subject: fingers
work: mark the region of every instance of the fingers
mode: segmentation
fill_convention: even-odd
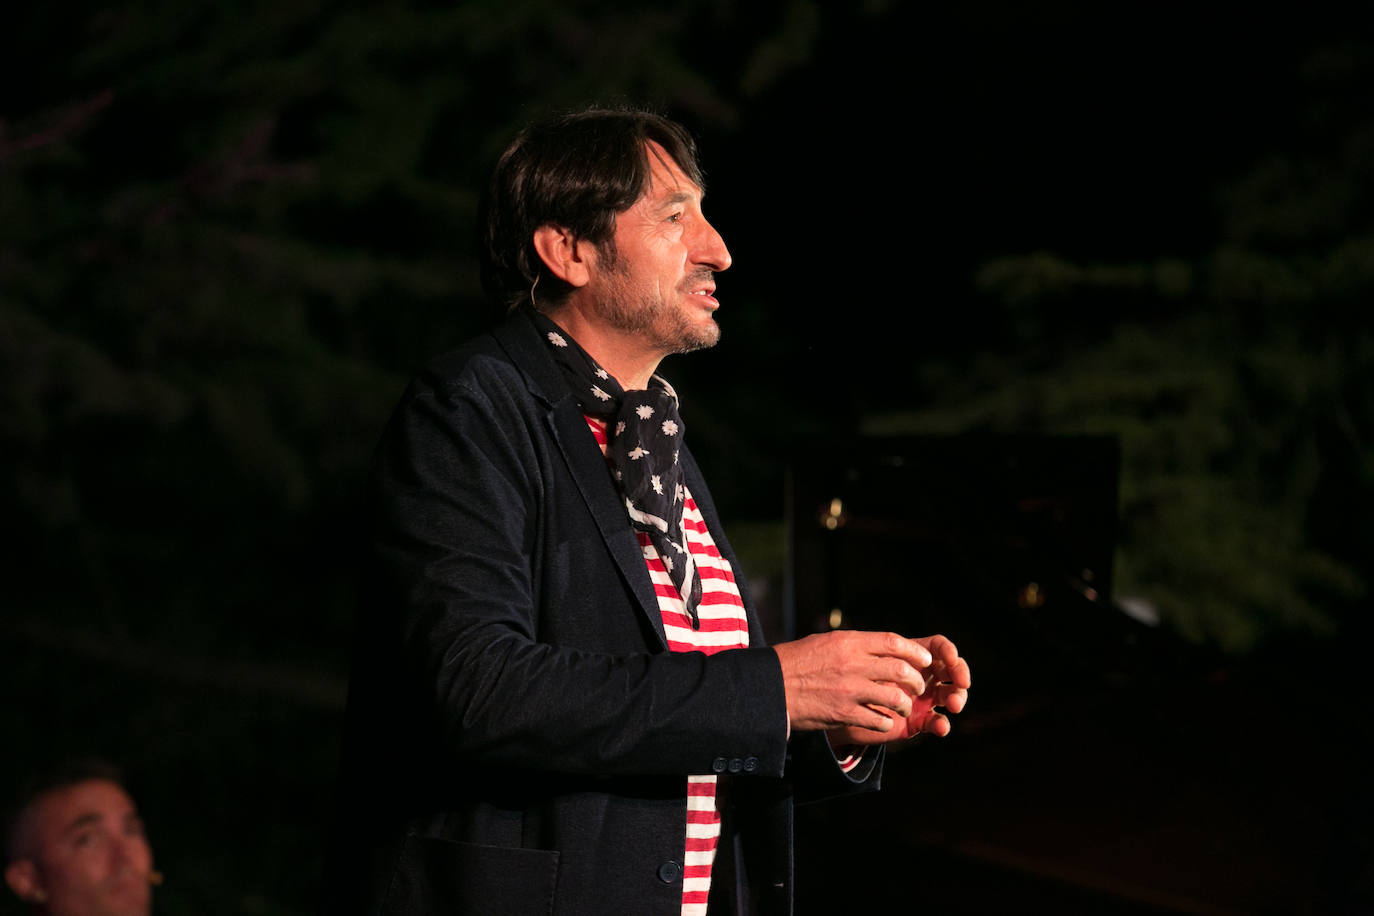
[[[904,637],[896,633],[858,633],[867,638],[868,651],[875,656],[885,656],[901,659],[917,669],[929,667],[935,660],[932,651],[920,641]]]
[[[852,631],[833,631],[774,646],[781,665],[789,719],[794,730],[847,727],[872,730],[880,740],[892,740],[914,727],[926,731],[949,728],[947,718],[942,726],[928,725],[932,706],[938,704],[955,713],[962,709],[970,681],[967,666],[959,656],[953,643],[941,635],[914,640],[895,633]],[[913,715],[913,698],[923,698],[919,721],[907,721]]]
[[[785,697],[789,719],[793,730],[810,730],[843,726],[854,726],[885,732],[892,729],[892,719],[871,707],[886,707],[895,711],[909,703],[903,686],[916,679],[923,688],[919,673],[899,659],[877,658],[863,648],[881,643],[881,638],[874,640],[856,639],[853,633],[812,634],[799,640],[774,646],[782,671]]]
[[[933,657],[951,666],[958,659],[958,650],[952,640],[940,634],[931,636],[916,640],[926,647]]]
[[[863,668],[863,675],[877,683],[889,683],[901,687],[904,695],[921,696],[927,688],[927,679],[915,668],[903,660],[894,658],[877,658]]]
[[[933,657],[932,668],[936,671],[936,677],[926,679],[944,682],[948,682],[964,688],[971,687],[971,671],[966,661],[960,656],[954,643],[945,636],[939,634],[913,640],[926,647]]]
[[[959,663],[960,659],[957,647],[950,638],[937,634],[931,636],[918,638],[913,640],[927,649],[932,656],[934,665],[941,665],[947,668],[952,669]]]
[[[970,669],[964,660],[959,659],[955,666],[947,668],[939,662],[923,672],[927,685],[952,685],[966,690],[972,686]]]
[[[920,733],[930,734],[939,737],[945,737],[951,732],[951,725],[949,719],[943,714],[935,713],[928,718],[922,725],[920,729]]]
[[[852,722],[846,723],[847,727],[871,730],[886,734],[904,723],[905,717],[900,713],[895,711],[890,707],[881,707],[874,704],[864,704],[856,713]]]
[[[956,714],[962,711],[967,702],[968,693],[965,688],[948,685],[941,685],[934,689],[934,705],[944,708],[950,712]]]
[[[863,701],[865,706],[876,707],[880,713],[886,710],[890,710],[902,718],[910,716],[913,709],[912,694],[906,688],[893,684],[875,683],[873,687],[873,698]]]
[[[900,685],[915,697],[924,694],[928,679],[921,673],[939,662],[921,642],[890,632],[845,631],[834,633],[855,644],[851,648],[868,656],[870,661],[863,666],[863,675],[875,681],[885,681]]]
[[[946,669],[946,676],[940,679],[964,688],[968,688],[972,686],[971,671],[966,661],[961,657],[956,657],[954,665]]]

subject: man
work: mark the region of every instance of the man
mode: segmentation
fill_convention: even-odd
[[[55,916],[148,916],[151,906],[151,887],[162,879],[152,868],[152,856],[137,809],[113,770],[98,764],[82,764],[60,771],[24,794],[7,835],[6,883],[20,899],[32,905],[33,912]]]
[[[701,212],[703,183],[691,138],[675,123],[643,112],[592,110],[527,127],[500,159],[483,207],[483,280],[512,314],[497,330],[431,363],[413,382],[382,439],[374,477],[374,540],[380,576],[361,628],[344,752],[349,824],[340,844],[364,853],[340,877],[338,910],[374,913],[694,914],[790,911],[792,801],[878,786],[882,742],[920,733],[947,734],[949,721],[932,706],[960,711],[970,682],[967,666],[944,637],[909,640],[893,634],[835,632],[766,648],[706,486],[683,440],[675,393],[655,372],[663,356],[713,345],[719,337],[714,276],[732,263],[723,241]]]

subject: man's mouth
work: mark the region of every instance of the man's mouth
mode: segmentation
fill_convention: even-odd
[[[714,296],[715,290],[714,286],[696,289],[689,290],[689,295],[699,297],[708,301],[714,306],[720,305]]]

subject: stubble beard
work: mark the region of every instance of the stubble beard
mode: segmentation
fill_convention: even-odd
[[[639,293],[628,288],[628,283],[616,282],[612,294],[597,303],[599,317],[610,326],[620,331],[640,336],[666,354],[682,354],[712,347],[720,340],[720,328],[712,318],[703,325],[693,324],[685,310],[674,303],[665,302],[659,295]],[[628,281],[629,272],[613,243],[600,248],[599,255],[603,269],[618,280]],[[690,287],[710,278],[713,272],[704,270],[686,277],[683,284]]]

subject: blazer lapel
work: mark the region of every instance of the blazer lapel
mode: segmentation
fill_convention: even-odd
[[[536,329],[524,315],[517,314],[493,332],[513,361],[527,376],[531,393],[549,406],[545,420],[605,544],[629,588],[638,600],[639,607],[666,650],[668,646],[659,607],[638,540],[630,524],[622,498],[615,488],[604,458],[594,445],[582,411],[550,356],[544,350]]]

